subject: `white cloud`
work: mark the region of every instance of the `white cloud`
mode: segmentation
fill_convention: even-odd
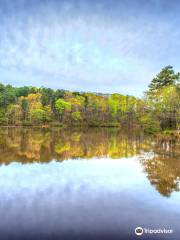
[[[42,5],[35,12],[31,10],[18,12],[6,19],[5,24],[0,25],[1,30],[0,51],[0,68],[2,81],[9,83],[15,83],[33,85],[42,85],[57,88],[61,88],[86,91],[99,91],[110,92],[117,91],[125,93],[138,95],[144,90],[155,73],[164,65],[169,64],[173,64],[177,67],[177,58],[179,54],[178,40],[180,33],[177,27],[177,21],[146,15],[143,14],[136,16],[120,13],[118,17],[112,18],[103,14],[103,5],[97,5],[95,14],[87,11],[87,6],[83,5],[85,11],[79,12],[71,0],[69,2],[58,8],[54,5]]]

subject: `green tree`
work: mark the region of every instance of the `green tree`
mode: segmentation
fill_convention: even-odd
[[[114,94],[110,96],[109,101],[109,107],[110,113],[113,119],[113,120],[117,120],[118,111],[120,107],[119,100],[119,96],[118,94]]]
[[[30,115],[31,113],[31,118],[32,122],[36,124],[47,123],[51,121],[51,114],[50,107],[46,106],[42,108],[40,108],[32,109]]]
[[[29,93],[32,93],[31,87],[25,86],[23,87],[19,87],[15,89],[16,96],[18,97],[25,96],[23,97],[28,96]]]
[[[41,102],[43,106],[48,105],[52,105],[53,99],[54,101],[55,94],[53,90],[49,88],[41,88],[41,94],[42,94],[41,98]]]
[[[161,128],[164,129],[169,128],[176,129],[179,122],[180,108],[180,94],[179,94],[176,86],[168,86],[161,89],[160,89],[152,96],[149,97],[148,101],[148,105],[152,113],[153,117],[159,120],[160,122]]]
[[[157,74],[155,78],[152,81],[149,86],[149,90],[150,92],[155,91],[165,86],[169,86],[174,85],[178,83],[180,79],[180,73],[175,73],[172,66],[167,66],[161,70],[159,74]]]
[[[60,118],[59,119],[61,122],[62,120],[63,115],[67,112],[70,112],[71,110],[71,103],[68,102],[62,99],[58,99],[55,103],[55,107],[58,113]]]
[[[2,83],[0,86],[0,107],[6,108],[9,104],[15,103],[17,98],[16,99],[15,89],[10,85],[4,86]]]
[[[72,117],[75,122],[80,122],[81,120],[81,113],[78,111],[72,113]]]

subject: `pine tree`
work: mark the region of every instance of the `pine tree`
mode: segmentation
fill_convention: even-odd
[[[149,91],[152,92],[157,90],[165,86],[169,86],[174,85],[179,82],[180,77],[180,73],[175,73],[172,66],[166,66],[166,67],[162,69],[160,73],[156,75],[156,77],[154,78],[149,86]]]

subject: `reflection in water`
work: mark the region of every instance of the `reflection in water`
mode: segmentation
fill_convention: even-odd
[[[180,170],[180,155],[179,140],[170,139],[166,140],[145,136],[135,133],[118,131],[114,129],[88,129],[79,131],[75,130],[12,128],[1,128],[0,133],[0,214],[4,218],[0,225],[0,239],[34,239],[79,239],[134,239],[134,229],[138,226],[149,228],[172,228],[176,233],[172,236],[157,236],[157,239],[176,239],[180,232],[179,226],[180,212],[180,194],[179,190]]]
[[[151,138],[143,138],[142,136],[130,133],[124,133],[116,130],[100,129],[87,129],[83,131],[67,130],[66,131],[60,130],[45,130],[17,128],[10,128],[8,129],[1,129],[0,134],[0,162],[7,164],[14,160],[19,161],[22,163],[29,163],[34,161],[47,162],[53,159],[60,160],[82,158],[89,159],[93,157],[109,157],[115,159],[115,158],[130,157],[140,154],[142,150],[147,151],[151,149]]]
[[[71,130],[53,129],[49,130],[45,129],[15,128],[0,128],[0,164],[8,164],[14,161],[23,163],[44,162],[48,162],[54,159],[59,161],[67,159],[86,159],[107,157],[113,159],[117,159],[127,157],[139,156],[140,161],[152,185],[154,185],[158,192],[165,196],[170,196],[171,192],[179,190],[180,170],[180,140],[168,139],[169,140],[155,138],[138,134],[134,132],[124,132],[114,129],[97,129]]]
[[[76,239],[80,240],[89,239],[133,239],[134,229],[137,226],[168,228],[171,226],[176,230],[176,234],[179,234],[179,225],[180,209],[176,201],[177,200],[164,198],[153,191],[142,171],[140,163],[135,156],[127,159],[125,158],[114,161],[103,157],[100,162],[93,158],[91,161],[71,160],[64,161],[60,163],[58,162],[27,164],[12,163],[7,166],[3,164],[0,168],[0,213],[3,218],[0,225],[0,235],[3,240],[8,228],[9,234],[9,239],[26,239],[47,239],[59,239],[65,240],[64,235],[68,235],[70,239]],[[86,238],[86,234],[91,237]]]
[[[148,178],[150,180],[151,184],[155,186],[159,193],[163,195],[168,197],[174,191],[179,191],[180,171],[180,141],[172,139],[166,140],[161,139],[157,139],[156,143],[153,149],[154,155],[152,158],[145,158],[140,161],[143,165]]]

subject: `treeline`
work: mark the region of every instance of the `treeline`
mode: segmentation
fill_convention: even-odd
[[[178,129],[180,121],[180,91],[179,80],[180,74],[174,72],[171,66],[167,66],[153,79],[143,99],[136,98],[132,96],[127,96],[115,93],[116,94],[107,95],[85,92],[74,92],[62,90],[54,90],[49,88],[24,87],[14,87],[10,85],[6,85],[0,84],[0,125],[21,125],[25,126],[38,125],[50,125],[77,126],[117,126],[140,127],[150,132],[158,131],[162,129]]]

